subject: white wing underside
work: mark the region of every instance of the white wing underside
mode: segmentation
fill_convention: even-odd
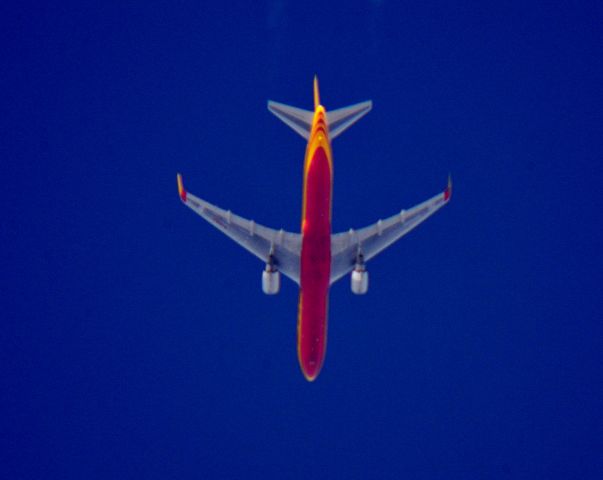
[[[346,232],[331,235],[331,284],[335,282],[353,270],[360,253],[365,263],[394,243],[432,215],[449,201],[450,189],[447,190],[407,210],[403,210],[399,213],[358,230],[351,229]]]
[[[234,214],[228,210],[224,210],[187,192],[182,200],[190,208],[214,226],[264,262],[268,262],[271,256],[274,264],[283,274],[298,284],[300,283],[300,263],[302,239],[300,234],[269,228]],[[331,284],[335,282],[353,270],[360,253],[366,262],[388,247],[428,218],[448,202],[450,194],[450,185],[445,191],[409,209],[360,229],[331,235]]]
[[[299,277],[301,245],[301,235],[282,230],[277,230],[266,227],[222,209],[187,192],[184,203],[211,224],[261,260],[267,263],[272,255],[272,261],[282,273],[295,282],[299,284]]]

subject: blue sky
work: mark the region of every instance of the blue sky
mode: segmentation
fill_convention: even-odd
[[[3,6],[0,144],[3,161],[3,301],[2,476],[8,478],[409,478],[601,478],[602,421],[601,232],[603,41],[598,2],[546,6],[533,2],[303,2],[182,2]],[[265,110],[267,98],[310,109],[313,74],[320,77],[322,101],[328,110],[372,98],[374,111],[334,142],[335,174],[333,228],[360,227],[419,202],[442,190],[451,171],[455,188],[451,204],[369,265],[371,288],[366,297],[353,297],[345,279],[331,289],[328,357],[320,377],[311,385],[300,374],[295,349],[297,288],[285,280],[280,296],[265,297],[260,288],[262,264],[180,205],[174,175],[180,170],[190,191],[218,205],[275,228],[299,229],[304,142]]]

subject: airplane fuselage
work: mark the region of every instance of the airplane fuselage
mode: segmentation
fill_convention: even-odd
[[[325,109],[319,104],[315,110],[311,133],[307,146],[304,164],[304,175],[302,221],[301,227],[302,237],[300,272],[300,287],[297,330],[298,340],[298,359],[305,378],[311,382],[317,377],[323,364],[326,350],[328,322],[328,299],[330,283],[331,255],[331,221],[333,172],[332,153]]]

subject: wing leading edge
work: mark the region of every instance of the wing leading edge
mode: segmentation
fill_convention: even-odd
[[[378,221],[374,224],[358,230],[352,230],[332,235],[331,242],[332,259],[331,266],[331,285],[335,282],[353,270],[359,257],[364,261],[369,260],[384,250],[428,218],[445,205],[450,199],[452,191],[452,184],[450,176],[447,187],[444,191],[421,203],[407,210],[403,210],[399,213],[388,218]]]
[[[177,179],[179,195],[183,203],[211,224],[264,262],[271,262],[285,275],[298,284],[300,283],[299,276],[301,245],[301,235],[282,230],[275,230],[256,223],[234,214],[229,210],[224,210],[191,194],[184,189],[181,175],[177,174]]]

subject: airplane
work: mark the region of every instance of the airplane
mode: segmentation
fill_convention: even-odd
[[[177,174],[177,185],[181,201],[199,215],[265,263],[262,279],[262,291],[269,296],[280,291],[280,272],[299,285],[299,296],[297,326],[297,351],[299,364],[306,381],[314,381],[320,373],[325,358],[327,338],[329,289],[331,285],[349,273],[352,293],[360,296],[368,291],[368,275],[366,263],[449,202],[452,191],[451,176],[444,191],[419,204],[364,228],[332,234],[331,228],[333,169],[331,142],[372,109],[372,101],[366,101],[328,112],[320,101],[318,79],[314,76],[314,111],[309,111],[268,100],[268,110],[290,127],[307,141],[304,165],[302,214],[300,233],[272,229],[224,210],[188,192],[184,187],[181,174]]]

